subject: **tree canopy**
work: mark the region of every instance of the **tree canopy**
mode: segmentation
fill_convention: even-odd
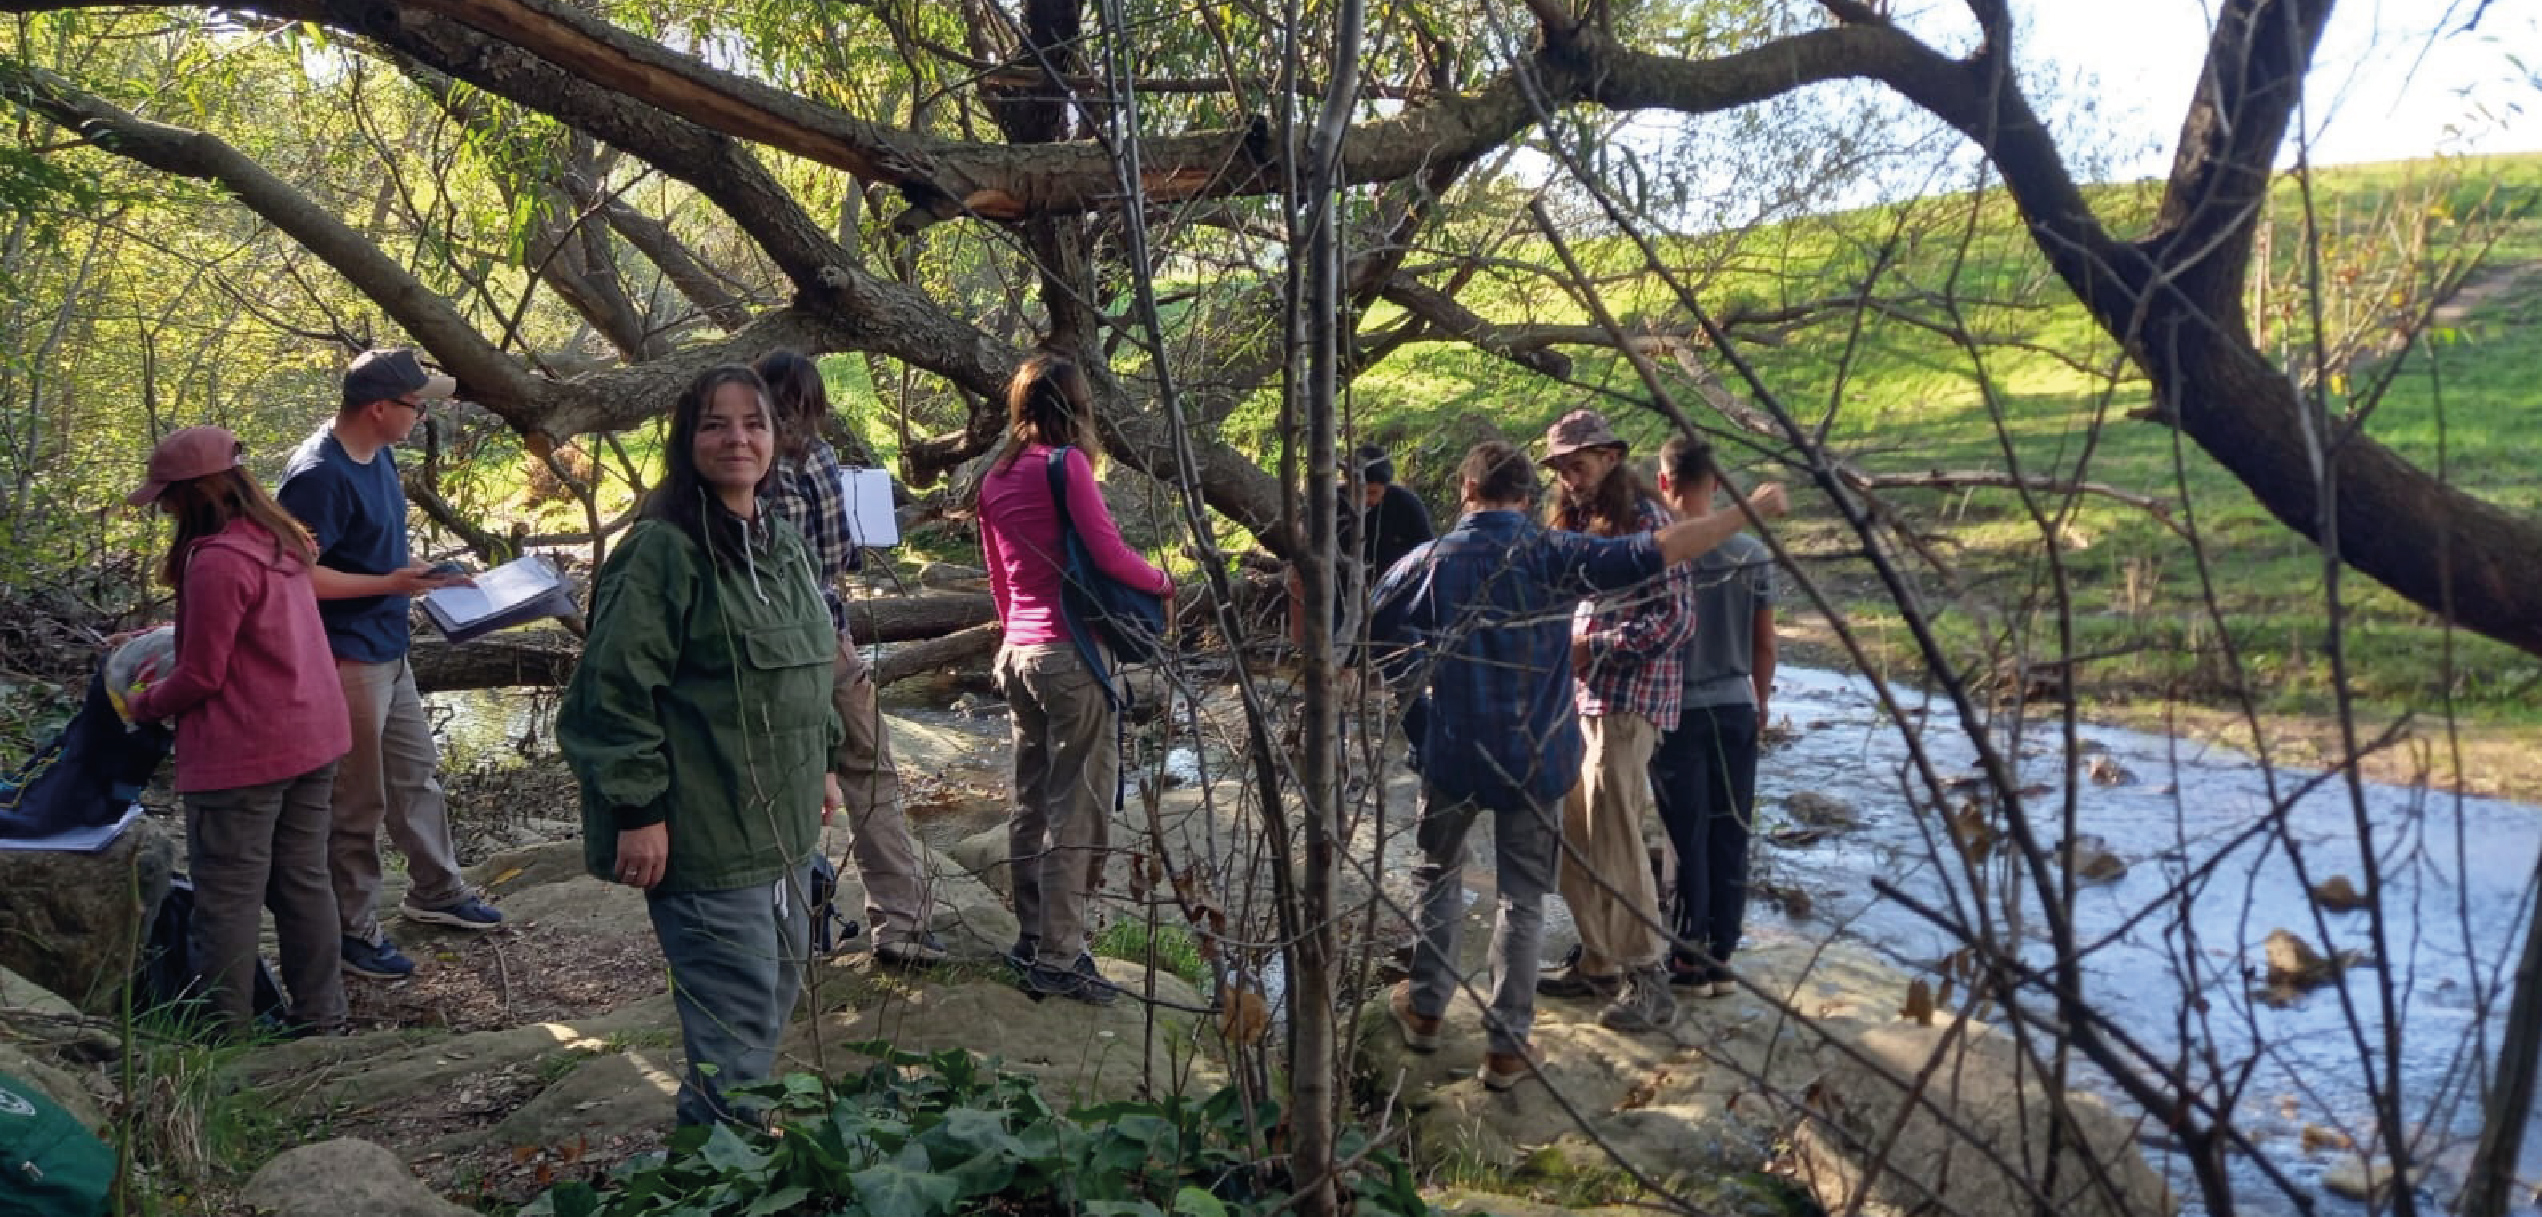
[[[526,0],[264,0],[220,8],[23,0],[0,85],[27,125],[0,171],[0,191],[27,201],[9,274],[49,273],[68,302],[116,294],[26,218],[78,216],[109,231],[144,202],[186,210],[184,248],[162,229],[133,233],[188,290],[138,332],[283,335],[309,353],[410,336],[533,452],[656,417],[696,369],[781,347],[863,356],[872,384],[899,400],[903,473],[922,487],[995,443],[1004,379],[1035,342],[1079,349],[1099,367],[1108,439],[1134,468],[1177,470],[1169,407],[1191,424],[1193,475],[1209,507],[1285,551],[1295,522],[1280,479],[1223,433],[1234,413],[1280,383],[1294,349],[1281,338],[1297,289],[1282,258],[1303,180],[1312,117],[1336,82],[1352,90],[1340,156],[1344,306],[1336,317],[1346,379],[1420,343],[1468,343],[1534,376],[1568,377],[1574,350],[1614,346],[1616,330],[1482,314],[1463,290],[1513,256],[1532,186],[1518,151],[1587,158],[1623,192],[1650,183],[1616,126],[1635,112],[1736,118],[1840,81],[1939,121],[1990,167],[2049,266],[2152,387],[2152,416],[2209,452],[2281,521],[2428,610],[2512,645],[2542,653],[2542,591],[2518,574],[2542,544],[2542,524],[2465,493],[2393,451],[2255,343],[2247,291],[2273,166],[2333,7],[2331,0],[2226,0],[2217,7],[2198,90],[2184,101],[2174,165],[2149,213],[2104,214],[2011,65],[2016,14],[2002,0],[1967,0],[1955,46],[1920,36],[1883,4],[1528,0],[1524,8],[1439,0],[1373,11],[1354,74],[1334,71],[1339,22],[1330,4],[1166,6],[1128,0],[683,6]],[[207,338],[184,347],[205,381],[269,374],[223,365],[238,348]],[[10,344],[23,354],[46,342],[47,317],[21,307]],[[1627,317],[1631,326],[1693,340],[1695,317]],[[1152,319],[1131,287],[1142,276],[1160,289]],[[1602,230],[1598,209],[1575,203],[1569,219]],[[1789,149],[1753,128],[1760,161]]]

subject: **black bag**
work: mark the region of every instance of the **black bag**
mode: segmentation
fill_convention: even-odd
[[[846,940],[856,938],[861,931],[859,923],[838,912],[835,902],[838,884],[838,873],[834,865],[823,855],[812,860],[809,897],[811,930],[811,953],[816,957],[829,956]]]
[[[134,1005],[143,1008],[172,1006],[201,996],[200,971],[193,947],[191,924],[197,896],[189,877],[174,876],[169,890],[154,914],[133,980]],[[253,981],[252,1013],[261,1018],[280,1020],[286,1018],[286,1001],[270,966],[260,956]]]
[[[1069,631],[1088,667],[1102,677],[1105,669],[1094,653],[1094,642],[1101,640],[1121,664],[1149,662],[1161,657],[1166,621],[1164,598],[1129,586],[1101,572],[1070,519],[1066,504],[1066,446],[1050,450],[1046,466],[1049,488],[1060,525],[1062,544],[1063,612]],[[1104,682],[1107,698],[1121,705],[1107,678]]]

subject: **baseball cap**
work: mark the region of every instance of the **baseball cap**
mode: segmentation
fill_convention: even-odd
[[[426,399],[446,399],[455,392],[455,380],[449,376],[427,373],[413,350],[404,347],[366,351],[354,359],[343,378],[342,407],[349,409],[378,401],[394,399],[410,393]]]
[[[146,482],[126,497],[129,504],[139,506],[155,502],[172,483],[208,476],[241,465],[244,445],[226,428],[206,425],[183,428],[161,438],[148,459]]]

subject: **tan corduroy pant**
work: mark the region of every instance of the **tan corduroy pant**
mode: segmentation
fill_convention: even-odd
[[[1586,744],[1582,780],[1564,800],[1563,852],[1557,888],[1574,916],[1583,943],[1578,969],[1593,976],[1657,964],[1663,957],[1668,943],[1660,930],[1658,900],[1641,831],[1644,820],[1657,814],[1647,769],[1658,737],[1655,725],[1648,717],[1630,713],[1581,718]]]

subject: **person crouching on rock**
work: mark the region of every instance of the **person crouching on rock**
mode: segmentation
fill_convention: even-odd
[[[803,539],[759,502],[776,450],[775,424],[763,382],[749,368],[728,364],[700,374],[673,407],[664,477],[597,578],[585,648],[558,713],[557,741],[581,788],[586,864],[593,875],[642,889],[668,969],[688,1064],[674,1110],[682,1126],[751,1118],[728,1092],[768,1076],[801,985],[810,945],[810,882],[822,825],[840,801],[826,762],[842,735],[830,695],[837,640]]]
[[[348,1018],[328,857],[333,771],[352,745],[348,717],[310,575],[317,551],[311,537],[242,466],[239,439],[224,427],[198,426],[172,432],[151,453],[146,482],[128,497],[133,505],[153,504],[175,521],[175,534],[159,575],[176,592],[175,655],[171,672],[126,694],[126,710],[135,722],[176,721],[176,788],[184,799],[189,867],[197,902],[192,924],[194,946],[215,1021],[233,1033],[249,1028],[262,909],[272,904],[294,1033],[342,1035]]]
[[[977,512],[983,551],[1004,640],[993,669],[1011,710],[1014,757],[1009,831],[1013,899],[1022,934],[1008,956],[1027,993],[1109,1005],[1119,992],[1097,974],[1087,948],[1088,905],[1100,881],[1120,766],[1116,711],[1102,674],[1089,668],[1088,655],[1109,668],[1110,658],[1099,638],[1073,641],[1062,610],[1063,559],[1060,507],[1095,565],[1106,577],[1171,598],[1173,582],[1124,543],[1094,477],[1096,442],[1091,385],[1076,362],[1047,351],[1028,358],[1010,381],[1007,447],[981,482]],[[1063,448],[1065,503],[1053,500],[1048,470],[1051,453]]]

